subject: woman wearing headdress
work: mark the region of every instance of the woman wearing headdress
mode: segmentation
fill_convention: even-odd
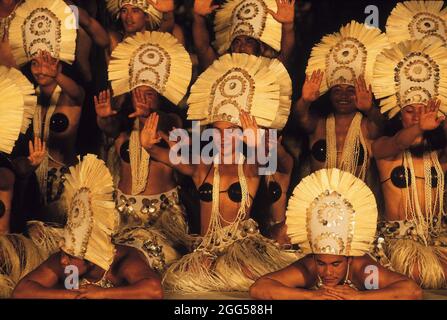
[[[386,269],[371,258],[368,253],[375,239],[378,213],[374,195],[365,183],[351,174],[337,169],[322,169],[303,179],[295,189],[293,196],[290,198],[287,210],[287,232],[292,242],[298,244],[306,256],[285,268],[260,278],[250,287],[250,294],[253,298],[264,299],[326,300],[369,300],[422,299],[422,289],[413,281],[404,276]]]
[[[158,115],[152,114],[146,123],[141,136],[142,146],[155,158],[171,166],[183,174],[192,177],[200,200],[200,235],[190,240],[194,251],[172,264],[165,273],[163,282],[167,289],[189,292],[206,291],[246,291],[251,283],[258,277],[265,273],[285,265],[295,257],[294,253],[281,252],[275,242],[260,235],[255,221],[250,219],[253,200],[260,182],[260,158],[250,158],[251,152],[265,147],[259,134],[258,124],[264,128],[282,129],[290,111],[290,95],[286,85],[291,83],[285,68],[278,61],[242,54],[224,55],[214,62],[212,66],[202,74],[193,86],[189,100],[188,119],[200,121],[200,125],[212,125],[212,130],[204,133],[212,142],[201,150],[192,150],[193,163],[175,160],[168,150],[160,148],[157,143],[162,139],[174,147],[176,142],[170,141],[167,135],[157,131]],[[241,154],[242,140],[247,144],[247,158]],[[276,163],[276,154],[272,154],[269,164]],[[205,156],[206,152],[212,152],[212,156]],[[280,64],[272,68],[271,63]],[[276,169],[268,167],[266,171]]]
[[[68,221],[61,234],[60,250],[52,255],[34,270],[26,275],[16,286],[12,298],[93,299],[160,299],[164,296],[159,276],[147,265],[142,254],[135,249],[113,243],[112,236],[119,226],[119,215],[115,208],[113,197],[113,182],[112,177],[104,163],[93,155],[86,155],[80,164],[70,168],[70,172],[67,177],[64,199],[67,203],[68,211]]]
[[[48,216],[41,218],[64,222],[64,211],[58,202],[63,190],[63,175],[67,170],[67,166],[74,164],[76,160],[75,144],[84,95],[83,89],[77,85],[74,81],[62,72],[62,62],[72,63],[74,58],[77,30],[64,23],[69,20],[74,22],[75,16],[71,9],[61,0],[52,1],[44,0],[42,1],[27,1],[17,8],[10,27],[10,43],[17,65],[22,66],[26,64],[30,66],[32,76],[37,84],[38,102],[33,118],[33,135],[47,145],[47,151],[40,161],[34,163],[41,196]]]
[[[351,173],[365,181],[368,170],[371,153],[371,141],[380,136],[383,121],[379,111],[373,104],[373,98],[370,84],[372,80],[372,74],[375,58],[388,44],[386,36],[377,29],[353,21],[341,28],[339,32],[325,36],[320,43],[313,48],[308,64],[306,74],[306,80],[303,86],[301,98],[297,102],[295,108],[298,123],[309,135],[309,144],[311,148],[311,155],[310,164],[312,172],[324,168],[338,168]],[[319,115],[309,109],[311,104],[317,100],[321,94],[325,93],[330,88],[330,99],[332,106],[327,108],[328,115]]]
[[[220,9],[218,5],[212,5],[212,0],[194,0],[193,39],[201,67],[205,69],[212,64],[215,59],[226,53],[243,53],[272,58],[276,56],[284,65],[289,66],[295,44],[294,19],[295,12],[294,10],[295,0],[227,0]],[[217,9],[214,21],[214,28],[216,39],[213,49],[207,29],[205,17]]]
[[[160,130],[167,132],[174,127],[181,127],[181,120],[176,114],[166,112],[168,102],[177,105],[186,93],[191,79],[191,62],[188,54],[182,45],[170,33],[146,32],[127,38],[113,51],[109,69],[109,76],[114,96],[126,95],[127,99],[123,109],[119,113],[112,108],[110,91],[102,92],[95,100],[96,109],[101,129],[115,139],[115,151],[120,156],[119,180],[117,184],[117,207],[122,217],[122,229],[118,237],[124,242],[133,237],[136,246],[144,246],[153,266],[160,270],[164,269],[166,263],[179,258],[179,253],[173,248],[183,245],[182,240],[188,232],[183,207],[180,203],[176,177],[171,167],[153,158],[142,148],[139,136],[145,122],[152,113],[161,115]],[[112,124],[117,122],[119,126]]]
[[[35,96],[35,92],[32,85],[21,72],[15,69],[0,66],[0,94],[2,98],[0,102],[0,202],[0,235],[9,233],[10,227],[12,201],[14,194],[14,187],[16,176],[16,156],[13,152],[20,134],[24,134],[29,126],[37,100]],[[30,156],[31,163],[36,155],[34,152]]]
[[[398,17],[393,14],[388,21],[387,26],[393,35],[398,20],[402,25],[401,41],[379,55],[375,66],[373,89],[377,97],[381,99],[381,111],[396,123],[396,130],[391,136],[379,138],[373,145],[373,152],[377,161],[385,202],[384,220],[379,224],[380,235],[377,251],[382,263],[412,278],[425,288],[442,288],[446,286],[447,256],[446,217],[444,199],[445,172],[447,168],[445,115],[447,99],[447,84],[445,80],[447,52],[444,42],[437,39],[436,31],[429,32],[419,40],[415,38],[408,40],[408,34],[403,31],[407,25],[400,20],[410,17],[403,15]],[[393,11],[413,9],[414,23],[409,24],[421,32],[437,20],[434,7],[440,15],[442,6],[433,2],[418,2],[412,5],[407,2],[400,5]],[[431,15],[426,17],[429,10]]]

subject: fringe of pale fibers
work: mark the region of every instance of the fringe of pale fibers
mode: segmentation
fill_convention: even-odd
[[[226,253],[218,258],[215,267],[215,274],[220,280],[220,282],[224,283],[224,287],[219,288],[220,291],[248,291],[250,286],[260,277],[264,275],[284,268],[299,259],[296,254],[292,252],[281,251],[277,245],[273,241],[266,238],[259,234],[256,235],[237,241],[227,249]]]
[[[8,295],[12,292],[11,288],[15,287],[20,280],[30,272],[40,265],[44,259],[41,255],[39,250],[35,244],[31,240],[20,234],[11,234],[0,236],[0,293]]]
[[[274,241],[268,239],[257,233],[256,235],[235,241],[221,252],[211,253],[205,250],[199,249],[183,257],[169,267],[164,275],[163,281],[163,285],[167,290],[171,290],[189,293],[208,291],[247,291],[253,282],[263,275],[281,269],[294,262],[299,259],[294,252],[281,251]]]
[[[162,231],[165,236],[174,244],[189,247],[191,243],[195,238],[189,235],[189,230],[187,222],[185,218],[185,211],[183,206],[179,204],[174,205],[170,206],[166,209],[159,209],[162,211],[160,216],[154,225],[154,227]]]
[[[133,226],[121,229],[118,233],[113,236],[113,243],[129,246],[135,248],[143,253],[148,263],[152,268],[156,268],[157,270],[161,270],[165,268],[165,264],[169,264],[176,260],[180,259],[180,255],[176,250],[172,242],[168,239],[165,236],[161,231],[153,227]],[[163,257],[160,259],[148,248],[152,245],[160,246]],[[160,260],[162,265],[154,265],[155,261]]]
[[[63,237],[63,227],[61,226],[47,224],[40,221],[29,221],[28,224],[28,233],[32,241],[36,245],[40,252],[41,256],[45,259],[60,249],[60,244]]]
[[[201,249],[197,250],[184,256],[179,260],[173,263],[166,271],[163,277],[162,284],[165,289],[171,291],[176,291],[188,293],[220,291],[225,287],[225,282],[214,273],[213,268],[215,262],[216,256]]]
[[[390,260],[394,270],[410,278],[414,279],[413,272],[416,266],[419,273],[419,277],[421,281],[420,285],[424,288],[429,289],[438,289],[446,287],[446,279],[443,267],[440,260],[447,262],[447,248],[432,246],[426,246],[416,241],[408,239],[400,239],[396,240],[391,240],[387,249]]]

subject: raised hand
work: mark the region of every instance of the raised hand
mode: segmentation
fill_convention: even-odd
[[[117,113],[118,112],[112,109],[111,100],[111,96],[109,88],[108,90],[101,91],[98,96],[94,96],[94,101],[96,114],[101,118],[105,118],[116,115]]]
[[[56,78],[57,76],[61,71],[61,65],[60,65],[58,60],[52,57],[50,53],[46,51],[39,51],[38,56],[38,60],[40,64],[41,68],[41,71],[43,75],[53,78]]]
[[[41,164],[45,157],[46,153],[46,146],[45,142],[42,143],[41,139],[37,137],[34,138],[34,144],[30,139],[29,144],[29,155],[28,160],[30,161],[30,165],[36,168]]]
[[[367,87],[365,79],[363,76],[359,76],[358,79],[354,79],[354,83],[356,94],[355,99],[355,103],[358,110],[366,112],[370,110],[373,105],[373,101],[372,88],[370,84],[369,87]]]
[[[212,5],[213,0],[195,0],[194,3],[194,13],[199,15],[202,16],[206,16],[210,14],[220,6],[216,5]]]
[[[132,100],[135,111],[131,115],[130,113],[129,118],[146,117],[148,117],[151,112],[149,104],[147,97],[141,89],[141,88],[138,87],[132,91]]]
[[[436,99],[430,99],[427,104],[422,110],[420,116],[419,125],[420,129],[424,131],[428,131],[436,129],[445,119],[444,115],[438,117],[438,112],[441,102],[440,100]]]
[[[306,79],[303,86],[302,91],[302,96],[301,98],[306,102],[313,102],[317,100],[319,98],[320,94],[320,88],[323,78],[324,72],[320,70],[315,70],[312,74],[310,78],[306,74]]]
[[[268,9],[269,12],[273,17],[277,21],[282,24],[290,24],[294,23],[295,10],[294,12],[294,10],[295,0],[276,0],[277,6],[277,11],[276,13],[270,9]]]
[[[255,117],[251,117],[246,111],[242,110],[240,112],[240,119],[244,135],[243,136],[243,140],[245,144],[249,147],[254,148],[258,147],[261,141],[261,133],[256,121]]]
[[[174,11],[175,7],[174,0],[157,0],[155,1],[151,0],[147,0],[156,10],[166,13],[166,12],[170,12]]]
[[[160,142],[162,138],[158,133],[157,130],[158,123],[159,119],[159,115],[158,114],[154,112],[146,119],[145,124],[143,129],[141,130],[140,137],[141,146],[147,150],[148,149],[152,148],[152,146]]]

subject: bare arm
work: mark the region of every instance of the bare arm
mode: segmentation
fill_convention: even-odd
[[[155,2],[151,0],[147,1],[157,10],[161,12],[162,12],[162,20],[160,25],[158,31],[172,33],[174,29],[175,24],[174,11],[175,7],[174,0],[159,0]]]
[[[13,292],[12,297],[22,299],[74,299],[79,293],[79,291],[75,290],[58,289],[56,288],[63,274],[63,270],[59,266],[60,253],[54,254],[44,262],[36,269],[27,275],[18,283]]]
[[[95,44],[102,48],[107,48],[110,44],[110,40],[107,32],[98,21],[90,16],[87,11],[82,8],[78,7],[79,13],[79,23],[93,40]]]
[[[384,130],[385,118],[380,112],[379,109],[374,106],[373,102],[373,98],[372,89],[371,85],[367,86],[366,82],[363,76],[359,76],[354,82],[355,90],[356,91],[355,100],[356,107],[366,115],[368,135],[368,139],[374,140],[382,136],[383,130]]]
[[[80,290],[81,294],[76,298],[81,299],[85,298],[118,299],[163,299],[163,291],[159,277],[149,266],[145,261],[143,256],[135,249],[131,249],[129,254],[121,264],[118,271],[118,275],[124,279],[127,284],[122,286],[110,288],[95,288],[96,291],[90,291],[89,288]]]
[[[424,132],[436,129],[442,122],[445,118],[444,116],[438,117],[438,112],[440,101],[430,100],[427,105],[423,109],[419,117],[419,123],[403,129],[398,132],[397,134],[392,137],[383,137],[375,141],[372,145],[373,154],[376,159],[382,159],[392,157],[402,152],[410,147],[414,143],[416,139],[422,136]],[[401,111],[405,113],[405,110]]]
[[[369,283],[372,285],[370,277],[373,275],[370,270],[376,274],[378,278],[377,288],[358,291],[352,289],[347,286],[340,286],[329,288],[328,289],[331,293],[335,294],[344,299],[365,300],[415,300],[422,299],[422,289],[413,281],[400,274],[391,271],[378,264],[368,256],[360,258],[363,262],[358,269],[354,270],[355,274],[353,276],[358,279],[360,283],[365,284]]]
[[[100,91],[99,95],[94,97],[95,110],[97,115],[97,123],[99,128],[108,136],[115,138],[119,135],[120,131],[120,119],[117,111],[112,109],[111,99],[111,95],[110,90]]]
[[[282,141],[283,137],[280,137],[278,141],[278,146],[277,150],[278,154],[277,153],[278,165],[278,172],[286,174],[290,174],[292,172],[293,168],[293,160],[292,156],[288,153],[282,144]]]
[[[315,132],[318,123],[318,119],[315,115],[311,114],[309,109],[312,103],[318,99],[320,95],[320,88],[322,81],[324,73],[319,70],[312,72],[311,78],[307,74],[302,90],[302,95],[300,99],[295,103],[295,110],[299,126],[308,134]]]
[[[276,13],[270,10],[270,14],[280,23],[282,24],[281,49],[280,54],[278,58],[284,65],[289,66],[290,64],[295,45],[294,17],[295,13],[294,12],[295,0],[276,0],[278,10]]]
[[[314,290],[304,289],[309,286],[315,281],[309,281],[311,277],[303,261],[308,258],[304,258],[283,269],[263,276],[256,281],[250,288],[249,292],[251,297],[256,299],[271,300],[302,300],[325,299],[340,299],[326,292],[326,289]]]
[[[210,43],[210,39],[206,23],[205,16],[213,12],[219,6],[215,5],[211,5],[212,0],[194,0],[194,11],[192,28],[193,40],[197,55],[202,68],[205,69],[213,63],[216,58],[217,60],[217,55]]]
[[[197,165],[190,164],[189,159],[185,159],[188,161],[180,161],[174,164],[170,157],[170,149],[166,149],[156,145],[163,139],[172,149],[178,142],[170,141],[168,135],[160,131],[157,131],[159,116],[157,113],[153,112],[146,121],[140,137],[142,147],[155,159],[169,166],[183,174],[188,176],[192,176],[197,173]]]

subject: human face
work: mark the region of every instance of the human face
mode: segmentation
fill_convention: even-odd
[[[261,53],[261,46],[259,41],[251,37],[241,35],[239,36],[238,36],[232,41],[230,49],[231,49],[231,53],[244,53],[246,54],[259,56]]]
[[[219,144],[221,155],[228,156],[234,154],[236,146],[238,142],[242,138],[237,134],[237,130],[241,128],[236,125],[226,121],[218,121],[213,124],[214,129],[217,129],[221,137],[214,137],[215,144],[217,145],[218,143],[217,139],[221,138],[220,139],[220,144]]]
[[[79,272],[79,276],[84,274],[91,268],[92,264],[86,260],[78,258],[68,254],[61,250],[60,257],[60,261],[59,261],[62,267],[66,268],[68,266],[75,266]]]
[[[422,104],[412,104],[407,106],[402,109],[401,114],[403,128],[407,128],[419,123],[420,119],[420,117],[425,106]]]
[[[350,114],[356,112],[355,97],[355,90],[354,86],[348,85],[336,85],[331,89],[330,94],[330,99],[335,109],[336,113],[341,114]]]
[[[55,79],[51,77],[45,75],[42,71],[42,64],[40,60],[36,58],[31,61],[31,72],[34,78],[39,86],[47,86],[52,84],[55,83]]]
[[[128,4],[123,6],[120,10],[120,18],[123,25],[124,31],[128,34],[134,34],[138,32],[143,32],[146,28],[146,19],[147,17],[145,12],[139,8]]]
[[[141,111],[143,112],[146,117],[150,115],[150,113],[159,109],[159,96],[158,92],[151,87],[147,86],[141,86],[137,88],[134,90],[138,90],[140,95],[144,96],[144,103],[142,103],[138,104],[138,107],[143,109]],[[136,105],[134,103],[134,109],[136,109]]]
[[[339,285],[345,279],[347,272],[348,266],[350,262],[350,258],[344,256],[324,254],[318,254],[314,256],[317,268],[317,272],[322,281],[324,286],[333,287]]]

